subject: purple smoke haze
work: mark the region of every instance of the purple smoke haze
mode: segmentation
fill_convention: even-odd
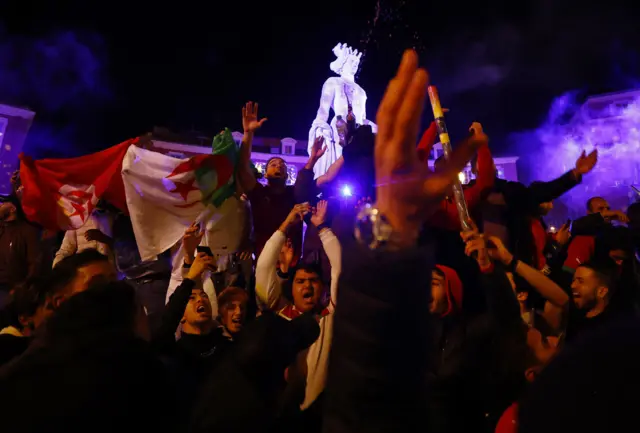
[[[585,214],[585,201],[594,196],[602,196],[612,201],[619,200],[614,205],[637,198],[630,186],[639,183],[640,152],[640,92],[625,92],[616,95],[590,98],[583,104],[578,103],[578,93],[571,92],[554,99],[545,122],[536,130],[512,135],[511,140],[516,143],[517,152],[520,156],[519,167],[526,166],[532,180],[548,181],[557,177],[574,167],[577,159],[583,150],[587,152],[598,149],[599,159],[594,171],[585,177],[582,183],[564,196],[556,203],[556,207],[566,207],[566,216],[574,218]]]
[[[0,101],[9,104],[28,107],[36,112],[36,119],[28,137],[25,150],[37,157],[43,155],[48,156],[74,154],[76,150],[72,138],[76,134],[75,125],[79,125],[96,113],[96,109],[105,105],[112,98],[105,72],[106,52],[102,39],[93,33],[68,31],[60,31],[37,38],[24,36],[12,36],[5,33],[0,26]]]

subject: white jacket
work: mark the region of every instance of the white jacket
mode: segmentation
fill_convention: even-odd
[[[339,241],[330,229],[325,229],[319,235],[331,267],[331,285],[330,289],[331,301],[328,306],[329,314],[321,317],[319,321],[320,333],[319,337],[310,347],[307,354],[307,377],[304,402],[300,405],[302,410],[306,409],[312,404],[324,389],[326,381],[329,356],[333,331],[333,319],[337,297],[338,282],[341,270],[341,247]],[[285,234],[277,230],[265,245],[257,261],[255,274],[256,280],[256,294],[260,302],[273,310],[277,310],[282,305],[281,296],[281,282],[277,275],[276,265],[278,260],[280,251],[286,240]]]
[[[53,265],[54,266],[63,259],[67,257],[87,249],[93,248],[112,259],[112,252],[109,246],[96,241],[86,241],[85,234],[88,230],[97,229],[106,235],[112,237],[113,216],[109,213],[93,213],[87,220],[82,227],[76,230],[70,230],[66,232],[62,243],[54,258]]]

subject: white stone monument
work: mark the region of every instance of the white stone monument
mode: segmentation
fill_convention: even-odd
[[[359,67],[361,53],[344,44],[340,43],[332,50],[337,59],[330,64],[330,69],[340,76],[327,79],[323,85],[319,108],[315,119],[312,124],[309,134],[308,151],[310,151],[316,137],[324,135],[327,151],[314,167],[314,177],[316,178],[326,173],[331,164],[337,160],[342,154],[342,149],[336,127],[337,115],[346,121],[349,106],[351,106],[357,125],[371,125],[374,133],[377,132],[377,126],[372,122],[366,119],[366,92],[355,81],[355,75]],[[330,108],[335,114],[329,123]]]

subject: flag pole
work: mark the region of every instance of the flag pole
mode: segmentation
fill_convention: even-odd
[[[444,113],[442,109],[437,89],[435,86],[429,86],[428,91],[429,97],[437,128],[445,159],[449,160],[452,150],[450,140],[444,117]],[[470,217],[461,184],[457,177],[453,185],[454,201],[459,215],[461,226],[464,230],[471,230],[469,222]]]

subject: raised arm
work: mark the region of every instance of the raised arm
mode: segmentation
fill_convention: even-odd
[[[265,244],[256,264],[255,279],[256,277],[256,294],[261,304],[272,310],[275,310],[282,306],[281,293],[281,287],[276,268],[281,251],[287,239],[287,232],[296,224],[300,222],[308,210],[308,205],[300,204],[295,206],[279,228]]]
[[[342,259],[340,243],[338,239],[329,227],[325,226],[328,204],[327,200],[321,200],[318,203],[310,222],[318,229],[319,236],[331,267],[331,282],[330,293],[331,297],[329,309],[333,313],[337,300],[337,293],[338,281],[341,271]]]
[[[258,130],[267,119],[265,118],[258,120],[258,103],[248,102],[242,109],[242,121],[244,132],[241,144],[239,165],[238,172],[238,181],[243,191],[247,193],[251,191],[255,188],[257,182],[250,165],[252,148],[252,143],[255,131]]]
[[[490,236],[489,240],[496,248],[494,253],[496,258],[500,260],[505,266],[511,269],[527,281],[547,302],[544,311],[544,318],[551,326],[557,329],[561,326],[563,314],[566,310],[567,305],[569,301],[569,297],[565,291],[557,284],[541,272],[522,262],[516,258],[510,253],[499,238]]]
[[[314,178],[314,174],[313,170],[316,163],[325,153],[327,148],[324,144],[324,136],[320,136],[315,139],[310,151],[309,159],[303,169],[299,171],[294,186],[294,192],[295,198],[297,203],[308,202],[315,202],[315,198],[318,194],[318,188],[320,185],[320,179],[324,176],[320,176],[316,181]]]
[[[584,151],[577,160],[574,169],[566,173],[562,176],[549,182],[542,182],[534,184],[528,187],[533,203],[530,204],[535,208],[541,203],[551,201],[556,199],[568,191],[581,182],[582,176],[589,173],[595,166],[598,155],[596,149],[587,155]]]

